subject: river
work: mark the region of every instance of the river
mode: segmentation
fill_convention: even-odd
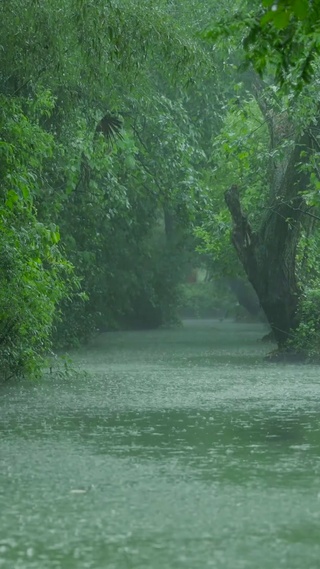
[[[182,329],[102,334],[91,346],[73,353],[74,366],[88,373],[75,373],[71,378],[48,376],[40,382],[5,385],[0,390],[0,569],[308,569],[320,569],[320,375],[317,366],[267,363],[262,359],[268,348],[259,341],[264,332],[262,325],[208,321],[186,322]]]

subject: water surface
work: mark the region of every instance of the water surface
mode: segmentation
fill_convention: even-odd
[[[320,569],[320,388],[319,367],[268,364],[262,359],[268,348],[258,341],[264,333],[263,326],[200,321],[188,323],[180,330],[103,334],[90,346],[72,355],[76,364],[89,373],[71,378],[46,378],[41,383],[4,386],[0,392],[0,569],[206,569]]]

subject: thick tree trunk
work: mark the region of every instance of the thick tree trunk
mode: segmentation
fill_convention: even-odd
[[[279,346],[283,345],[290,335],[291,331],[298,325],[296,312],[299,298],[299,291],[295,274],[295,251],[297,240],[293,233],[289,238],[282,240],[281,247],[277,237],[269,239],[263,239],[261,233],[255,233],[241,209],[237,188],[234,186],[226,192],[225,198],[234,222],[234,228],[232,236],[232,240],[249,280],[256,291],[261,306],[267,318]],[[270,218],[270,223],[274,222],[273,216],[279,217],[281,212],[274,212]],[[284,226],[289,224],[284,215],[281,219]],[[287,238],[289,230],[287,227]]]
[[[310,150],[310,139],[307,134],[302,137],[293,150],[276,196],[272,200],[261,225],[257,231],[253,231],[247,217],[242,210],[237,186],[232,186],[225,194],[225,199],[233,220],[234,227],[232,236],[232,240],[238,255],[247,275],[257,294],[262,308],[267,318],[279,347],[283,347],[293,331],[299,324],[297,309],[300,296],[300,292],[296,277],[296,252],[301,226],[301,220],[304,215],[303,202],[300,193],[307,188],[309,176],[301,167],[301,151],[304,150],[308,155]]]

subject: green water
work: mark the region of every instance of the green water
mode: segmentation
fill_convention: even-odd
[[[89,372],[88,376],[71,379],[47,379],[35,385],[7,385],[0,390],[0,569],[206,569],[320,569],[320,367],[266,364],[262,358],[268,348],[257,341],[264,332],[261,326],[211,322],[188,323],[182,330],[104,334],[92,346],[73,355],[75,363]]]

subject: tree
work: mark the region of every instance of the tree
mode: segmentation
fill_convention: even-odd
[[[3,231],[8,241],[12,263],[16,270],[16,278],[10,271],[10,286],[3,283],[3,361],[8,345],[24,344],[23,358],[13,348],[10,353],[11,370],[32,371],[31,361],[40,361],[51,345],[54,329],[60,343],[80,342],[101,326],[122,326],[148,319],[153,310],[155,325],[169,320],[173,314],[177,283],[183,271],[182,245],[178,256],[174,245],[191,235],[188,208],[192,211],[191,192],[191,177],[198,159],[188,117],[174,124],[183,106],[181,99],[182,88],[205,62],[203,48],[181,29],[165,0],[137,3],[132,0],[85,2],[81,0],[60,0],[56,3],[11,0],[0,5],[1,36],[0,65],[2,112],[1,126]],[[7,299],[13,307],[19,307],[19,327]],[[156,128],[166,140],[167,148],[162,147]],[[40,342],[31,341],[31,324]],[[143,313],[145,304],[150,307],[149,314]],[[177,149],[174,144],[175,137],[180,141]],[[164,174],[159,184],[159,169]],[[9,279],[4,267],[4,282]],[[176,271],[167,270],[170,263]],[[15,233],[15,248],[11,244]]]
[[[312,67],[314,84],[307,85],[307,76],[301,72],[305,63],[308,68],[308,47],[306,35],[314,15],[313,33],[317,31],[317,16],[289,2],[278,2],[271,8],[271,2],[265,2],[264,13],[257,4],[246,17],[238,12],[235,27],[239,42],[243,41],[249,59],[260,73],[265,72],[265,82],[261,81],[251,70],[242,71],[242,80],[247,92],[251,92],[259,108],[261,125],[253,128],[265,129],[267,136],[264,153],[265,157],[264,177],[260,177],[261,169],[257,169],[257,160],[241,149],[243,137],[239,128],[234,137],[239,143],[232,148],[233,161],[241,155],[246,175],[236,170],[224,196],[233,221],[232,241],[247,276],[257,292],[259,300],[281,349],[291,343],[290,349],[294,348],[293,338],[297,338],[297,333],[303,318],[300,307],[306,285],[299,276],[299,249],[301,237],[311,226],[310,220],[317,219],[317,212],[311,209],[317,206],[314,190],[317,185],[318,126],[319,106],[316,67]],[[233,111],[233,116],[240,112],[248,124],[247,107],[241,91],[238,98],[239,111]],[[280,57],[280,48],[286,36],[291,46],[284,59]],[[252,201],[252,178],[259,181],[260,193],[255,193],[255,202]],[[224,32],[220,30],[207,33],[207,37],[216,38]],[[281,86],[291,86],[286,92],[279,88],[279,81]],[[276,41],[275,30],[281,30]],[[262,31],[262,36],[258,35],[258,28]]]
[[[320,23],[320,6],[318,2],[311,2],[307,0],[263,0],[262,5],[251,17],[247,24],[247,32],[244,42],[247,60],[251,62],[261,76],[268,69],[274,69],[275,79],[283,87],[293,90],[296,94],[300,92],[306,83],[310,83],[314,77],[320,50],[319,45]]]
[[[52,154],[53,138],[41,128],[38,122],[42,114],[49,112],[52,102],[44,93],[42,97],[27,103],[18,99],[12,100],[1,96],[0,128],[0,162],[1,166],[0,187],[0,226],[1,236],[0,257],[1,271],[0,318],[0,353],[1,369],[0,380],[6,381],[12,377],[39,374],[43,360],[50,347],[50,338],[56,315],[57,306],[61,298],[71,293],[73,287],[77,285],[77,281],[72,274],[72,266],[64,257],[59,246],[60,236],[59,231],[54,222],[46,226],[38,220],[34,203],[37,195],[42,191],[42,168],[47,158]],[[30,120],[29,115],[33,115],[35,120]]]

